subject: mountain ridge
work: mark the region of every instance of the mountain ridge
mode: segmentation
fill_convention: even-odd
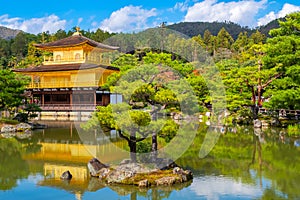
[[[166,27],[184,34],[190,37],[201,35],[203,37],[205,30],[210,30],[211,34],[216,36],[222,27],[224,27],[229,34],[236,40],[240,32],[246,32],[251,35],[253,33],[257,31],[257,30],[264,34],[268,37],[270,37],[270,35],[268,34],[270,30],[275,28],[279,28],[279,26],[278,19],[276,19],[263,26],[260,26],[252,29],[248,27],[242,27],[241,25],[231,22],[226,21],[224,22],[182,22],[166,26]]]
[[[20,30],[12,29],[7,27],[1,26],[0,27],[0,38],[8,40],[13,38],[20,32],[22,31]]]

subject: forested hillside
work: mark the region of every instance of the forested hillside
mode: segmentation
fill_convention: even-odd
[[[203,35],[206,30],[210,31],[212,35],[217,35],[221,28],[225,28],[228,33],[234,38],[232,39],[237,39],[240,32],[246,32],[250,35],[258,30],[267,36],[269,36],[268,34],[271,29],[277,28],[279,27],[278,20],[274,20],[264,26],[258,27],[254,29],[250,29],[249,27],[243,27],[238,24],[236,24],[232,22],[182,22],[177,24],[173,24],[166,27],[179,32],[180,32],[190,37],[196,36],[200,34],[202,37]]]

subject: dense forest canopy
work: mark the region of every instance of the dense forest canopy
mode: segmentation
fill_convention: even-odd
[[[243,27],[238,24],[229,21],[221,22],[183,22],[175,24],[169,25],[166,27],[171,29],[182,33],[190,37],[196,36],[199,35],[203,36],[206,30],[209,30],[213,35],[217,35],[219,31],[223,28],[225,28],[234,39],[237,39],[239,34],[242,32],[246,32],[250,34],[255,33],[257,30],[263,34],[267,36],[269,36],[269,32],[271,29],[278,28],[279,26],[278,20],[274,20],[269,23],[263,26],[258,27],[254,28],[247,27]]]

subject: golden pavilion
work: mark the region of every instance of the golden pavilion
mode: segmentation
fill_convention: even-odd
[[[107,77],[111,74],[119,71],[119,69],[111,66],[110,61],[109,53],[116,52],[119,47],[111,46],[100,43],[83,36],[78,29],[72,36],[52,42],[41,44],[35,44],[35,47],[43,51],[50,52],[50,56],[44,56],[44,62],[39,66],[31,67],[23,69],[14,69],[15,72],[24,74],[31,77],[31,81],[27,88],[27,92],[32,102],[39,104],[42,110],[39,117],[41,119],[52,119],[75,120],[81,120],[84,114],[87,118],[97,105],[105,106],[111,103],[116,102],[121,100],[121,96],[116,94],[112,94],[108,91],[105,91],[102,87],[106,81]]]

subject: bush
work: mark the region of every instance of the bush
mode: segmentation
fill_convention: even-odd
[[[288,129],[287,127],[288,131],[288,135],[291,136],[299,136],[300,134],[300,124],[297,124],[293,125],[288,125]]]
[[[152,146],[150,141],[146,140],[136,143],[137,153],[146,153],[151,152],[151,150]]]
[[[7,118],[1,118],[0,121],[0,123],[11,124],[17,124],[20,123],[16,120]]]
[[[170,119],[171,120],[167,120],[167,121],[163,127],[158,134],[158,136],[164,138],[167,143],[170,142],[172,138],[176,136],[176,134],[179,128],[179,125],[174,122],[174,121]]]

